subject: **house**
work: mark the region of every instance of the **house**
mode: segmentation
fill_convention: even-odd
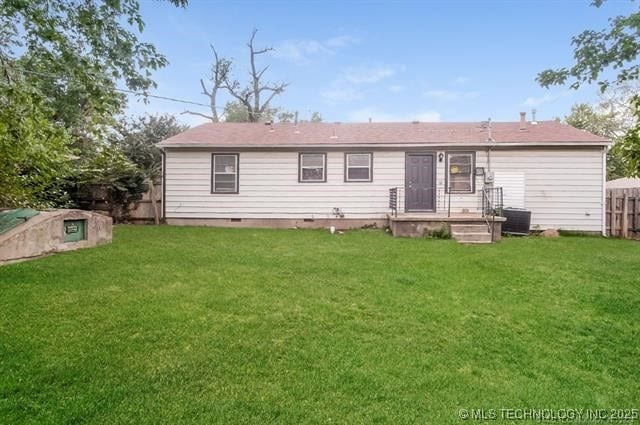
[[[600,233],[604,231],[603,211],[606,176],[606,152],[610,143],[605,139],[556,121],[530,122],[521,112],[521,120],[512,122],[400,123],[209,123],[198,126],[159,143],[164,153],[164,215],[169,224],[183,225],[296,227],[359,227],[369,225],[383,226],[403,220],[411,222],[415,230],[417,220],[452,221],[459,218],[483,224],[484,201],[491,190],[501,188],[504,207],[526,208],[531,211],[531,227],[537,229],[555,228]]]

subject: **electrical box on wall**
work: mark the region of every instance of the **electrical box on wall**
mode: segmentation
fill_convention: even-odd
[[[487,171],[485,174],[484,179],[485,183],[489,184],[494,182],[494,173],[490,171]]]

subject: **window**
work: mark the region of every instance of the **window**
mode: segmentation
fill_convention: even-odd
[[[447,153],[447,191],[453,193],[475,193],[475,188],[474,167],[475,157],[474,153]]]
[[[212,193],[217,193],[238,194],[238,172],[239,154],[212,154]]]
[[[299,153],[299,182],[326,182],[326,153]]]
[[[372,182],[372,153],[345,153],[345,182]]]

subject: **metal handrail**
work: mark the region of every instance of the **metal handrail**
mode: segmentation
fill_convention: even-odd
[[[485,222],[491,235],[491,242],[494,242],[495,217],[500,214],[503,206],[503,192],[502,187],[484,187],[482,190],[482,214],[485,219]]]

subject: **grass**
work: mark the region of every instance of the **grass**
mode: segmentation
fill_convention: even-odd
[[[452,241],[395,239],[379,231],[356,231],[337,236],[322,231],[119,226],[113,244],[0,267],[0,423],[184,424],[197,423],[460,423],[459,408],[640,409],[640,243],[596,238],[510,238],[491,246],[462,246]]]

